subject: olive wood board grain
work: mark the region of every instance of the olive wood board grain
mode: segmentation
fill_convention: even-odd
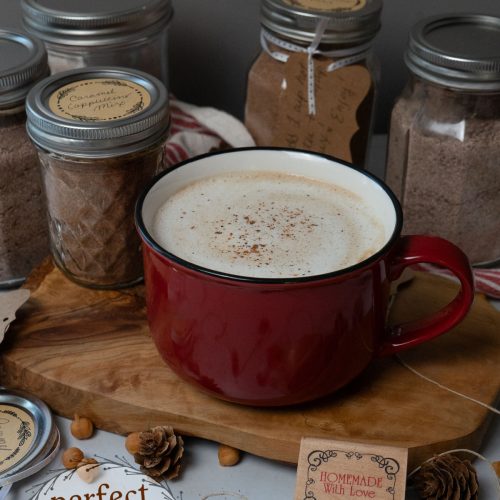
[[[180,433],[227,444],[253,454],[289,463],[297,463],[301,438],[305,436],[407,447],[409,451],[409,470],[434,454],[456,448],[479,449],[491,416],[486,408],[442,389],[417,376],[401,364],[396,357],[376,360],[354,383],[327,398],[299,406],[283,408],[260,408],[235,405],[208,396],[179,379],[164,363],[156,351],[147,326],[143,285],[120,291],[98,291],[83,288],[73,283],[47,260],[32,276],[26,285],[32,290],[31,298],[20,310],[0,349],[0,383],[8,387],[25,390],[45,400],[56,413],[68,417],[76,413],[92,418],[98,428],[121,434],[163,424],[170,424]],[[427,376],[455,390],[491,405],[495,404],[500,388],[500,315],[482,295],[476,295],[473,307],[463,323],[448,333],[402,354],[404,361]],[[448,302],[456,294],[456,285],[451,281],[424,273],[415,273],[415,278],[399,290],[391,312],[391,322],[401,322],[423,316]]]

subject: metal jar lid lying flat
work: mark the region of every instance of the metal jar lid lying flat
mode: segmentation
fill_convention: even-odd
[[[26,104],[28,133],[35,144],[42,148],[52,152],[78,157],[111,157],[142,150],[156,143],[166,136],[170,122],[167,91],[163,83],[154,77],[141,71],[125,68],[88,67],[55,74],[39,82],[29,93]]]
[[[133,41],[137,36],[138,31],[145,35],[159,30],[170,21],[173,11],[171,0],[101,0],[97,2],[58,0],[22,0],[23,22],[26,29],[46,42],[59,43],[69,43],[78,46],[96,46]]]
[[[55,454],[59,445],[59,434],[50,409],[40,399],[22,392],[0,388],[0,441],[0,487],[21,479],[36,472],[46,464]]]

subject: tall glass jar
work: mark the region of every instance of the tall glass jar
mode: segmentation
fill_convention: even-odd
[[[405,89],[393,108],[390,128],[386,180],[401,201],[405,217],[404,232],[409,233],[424,233],[442,236],[452,241],[465,251],[474,265],[500,265],[500,74],[500,18],[481,15],[452,15],[436,16],[425,19],[415,25],[411,32],[405,61],[410,71],[410,77]]]
[[[133,285],[142,278],[142,261],[139,238],[135,229],[133,212],[136,199],[145,186],[163,167],[163,148],[169,128],[169,112],[166,88],[159,80],[145,73],[125,68],[107,68],[95,67],[59,73],[42,81],[31,90],[27,99],[27,130],[38,150],[47,201],[51,252],[56,264],[71,279],[79,284],[97,288],[115,288]]]
[[[374,107],[379,77],[379,66],[371,47],[374,37],[380,28],[381,0],[261,0],[261,39],[262,51],[254,63],[248,75],[245,115],[245,123],[258,146],[286,146],[323,152],[364,167],[373,125]]]
[[[23,20],[25,29],[45,42],[52,73],[90,66],[120,66],[138,69],[153,75],[168,85],[167,42],[167,29],[173,14],[171,0],[99,0],[99,2],[69,2],[65,0],[22,0]]]
[[[43,194],[36,151],[26,133],[25,98],[30,88],[38,81],[48,75],[47,55],[42,43],[34,38],[19,32],[0,30],[0,223],[0,288],[19,286],[37,263],[49,254],[48,235]]]

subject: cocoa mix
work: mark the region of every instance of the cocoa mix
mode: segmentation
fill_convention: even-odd
[[[41,180],[36,150],[27,136],[25,126],[26,117],[23,107],[15,113],[0,112],[0,286],[18,285],[44,257],[49,254],[47,222],[44,199],[41,187]]]
[[[132,284],[142,278],[142,261],[140,240],[136,231],[134,221],[134,207],[138,195],[153,176],[161,170],[163,162],[162,149],[160,145],[142,152],[110,158],[90,159],[63,158],[41,151],[40,156],[48,206],[52,254],[57,264],[70,278],[84,285],[102,287]]]
[[[404,214],[404,232],[437,235],[448,239],[463,249],[473,263],[486,263],[500,260],[500,168],[497,161],[500,156],[500,94],[461,93],[416,81],[407,89],[395,105],[392,114],[386,176],[387,182],[401,201]]]

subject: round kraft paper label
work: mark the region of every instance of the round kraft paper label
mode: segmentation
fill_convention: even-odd
[[[51,94],[48,104],[50,110],[58,116],[79,121],[111,121],[129,117],[138,113],[147,108],[151,102],[151,97],[148,91],[143,86],[127,80],[103,78],[97,78],[73,82],[62,87]]]
[[[32,416],[25,411],[15,406],[10,405],[0,404],[0,476],[5,472],[21,462],[29,451],[34,439],[34,422]]]
[[[359,10],[366,6],[366,0],[282,0],[287,4],[308,10],[323,11],[354,11]]]

